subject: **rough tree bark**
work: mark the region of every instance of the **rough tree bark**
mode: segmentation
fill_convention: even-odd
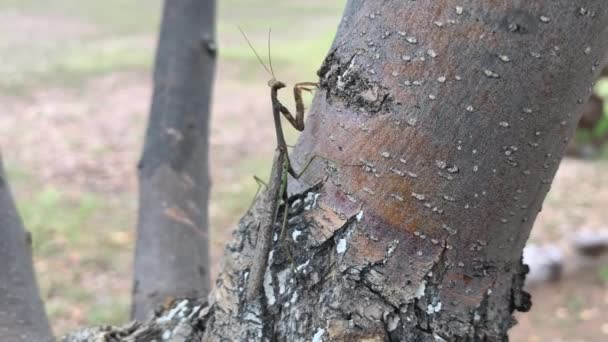
[[[215,31],[215,1],[175,0],[165,2],[154,76],[154,93],[142,159],[139,165],[140,193],[140,204],[134,275],[132,317],[141,319],[158,305],[169,298],[184,296],[189,297],[205,297],[209,291],[208,238],[207,232],[208,218],[207,206],[209,189],[208,156],[208,130],[210,103],[216,56]]]
[[[24,228],[16,208],[4,173],[1,156],[0,157],[0,341],[12,342],[19,341],[54,341],[51,331],[39,293],[32,262],[31,249],[32,237]]]
[[[280,247],[275,247],[267,275],[267,307],[246,306],[242,301],[256,225],[255,212],[241,221],[236,241],[227,248],[224,271],[218,280],[207,322],[206,336],[213,341],[226,337],[241,340],[262,336],[279,340],[382,340],[417,341],[506,340],[508,328],[514,324],[513,310],[528,311],[531,299],[522,289],[526,268],[521,262],[521,252],[579,116],[608,44],[608,11],[602,1],[429,1],[354,1],[349,2],[331,51],[319,72],[321,88],[315,97],[304,132],[292,158],[301,162],[314,154],[330,157],[337,164],[316,163],[292,198],[289,234],[297,272],[293,272]],[[326,177],[322,185],[309,188]]]
[[[288,243],[295,262],[292,266],[280,244],[275,242],[265,277],[265,303],[246,303],[245,293],[260,218],[266,198],[260,198],[236,229],[234,241],[226,247],[222,271],[206,309],[183,302],[162,318],[148,322],[150,328],[181,341],[185,335],[166,325],[167,317],[188,327],[186,335],[208,341],[276,340],[281,341],[507,341],[507,330],[514,324],[513,311],[530,309],[530,296],[522,290],[527,267],[521,263],[522,250],[578,118],[608,43],[608,10],[602,0],[571,1],[567,0],[503,1],[461,0],[376,1],[350,0],[332,48],[319,72],[320,85],[292,160],[300,165],[313,154],[328,157],[337,162],[318,161],[299,182],[290,181],[291,199],[281,210],[289,210]]]

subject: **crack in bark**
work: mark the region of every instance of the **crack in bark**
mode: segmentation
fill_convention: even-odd
[[[356,60],[357,54],[352,55],[346,63],[342,62],[338,56],[337,49],[333,49],[326,58],[318,72],[320,88],[326,90],[326,98],[329,103],[333,98],[341,101],[348,107],[356,107],[361,111],[368,114],[389,113],[392,106],[393,99],[388,88],[366,76],[366,70],[355,64]]]

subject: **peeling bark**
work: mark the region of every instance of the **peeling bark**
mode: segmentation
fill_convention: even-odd
[[[165,2],[154,76],[155,85],[150,118],[143,154],[139,167],[140,197],[138,232],[135,261],[132,316],[139,319],[145,318],[146,314],[169,298],[182,297],[205,297],[209,291],[208,220],[207,206],[209,189],[208,150],[209,110],[216,55],[215,34],[215,1],[174,0]]]
[[[200,317],[205,311],[204,305],[196,301],[192,301],[185,299],[174,301],[173,307],[167,307],[156,313],[144,323],[134,321],[120,327],[98,327],[90,328],[68,334],[61,339],[62,342],[88,342],[92,341],[107,342],[138,342],[161,341],[185,342],[192,341],[199,341],[202,335],[202,331],[199,325]]]
[[[0,306],[0,341],[12,342],[23,341],[54,341],[53,337],[39,293],[34,271],[31,252],[32,237],[30,233],[25,230],[14,203],[4,172],[2,161],[0,156]]]

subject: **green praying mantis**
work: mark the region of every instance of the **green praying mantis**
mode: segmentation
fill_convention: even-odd
[[[310,92],[319,86],[314,82],[302,82],[294,84],[293,91],[296,107],[296,113],[295,118],[291,113],[278,99],[278,91],[286,87],[285,83],[278,81],[274,75],[270,53],[270,39],[268,39],[268,67],[264,63],[243,31],[239,28],[243,36],[261,64],[271,76],[269,83],[273,117],[277,142],[274,161],[270,178],[266,187],[267,197],[270,202],[265,205],[266,209],[260,220],[253,263],[250,272],[246,295],[248,301],[252,301],[262,294],[264,275],[267,267],[269,254],[272,246],[273,231],[278,219],[278,213],[281,200],[287,205],[288,196],[287,191],[288,179],[290,175],[296,179],[301,177],[316,156],[311,158],[300,172],[296,172],[293,168],[289,158],[288,148],[281,123],[281,114],[298,131],[304,131],[304,105],[302,97],[302,91]],[[281,223],[281,231],[279,239],[288,257],[292,259],[285,243],[285,237],[288,215],[288,211],[285,207]]]

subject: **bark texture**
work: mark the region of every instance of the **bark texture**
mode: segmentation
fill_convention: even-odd
[[[61,339],[62,342],[142,342],[158,341],[189,342],[200,341],[204,330],[200,324],[200,317],[206,310],[203,304],[196,301],[184,299],[182,300],[175,300],[172,305],[163,308],[157,312],[145,322],[133,321],[121,327],[111,327],[109,326],[88,328],[65,335]]]
[[[209,111],[216,56],[215,30],[215,1],[176,0],[165,2],[159,43],[156,58],[153,99],[142,159],[139,166],[140,192],[140,202],[133,296],[132,317],[140,319],[168,298],[181,297],[205,297],[209,291],[208,238],[207,232],[208,218],[207,206],[209,189],[208,150]]]
[[[44,306],[39,294],[32,261],[31,251],[32,237],[24,228],[16,208],[7,182],[5,177],[1,157],[0,160],[0,341],[12,342],[21,341],[53,341],[51,330],[45,313]]]
[[[577,123],[608,43],[608,12],[602,1],[404,1],[400,0],[370,1],[350,0],[331,51],[319,72],[321,88],[314,98],[307,125],[291,160],[303,162],[314,154],[331,158],[337,163],[317,162],[299,187],[293,180],[289,231],[291,251],[296,261],[293,270],[279,244],[275,244],[266,276],[266,302],[244,304],[243,297],[257,224],[256,210],[242,220],[233,243],[227,248],[223,274],[218,278],[206,324],[207,340],[240,340],[339,341],[365,339],[371,341],[507,341],[507,331],[514,323],[513,310],[528,311],[531,299],[522,289],[527,267],[521,263],[522,250],[569,139]],[[325,180],[320,186],[310,188],[320,180]]]

